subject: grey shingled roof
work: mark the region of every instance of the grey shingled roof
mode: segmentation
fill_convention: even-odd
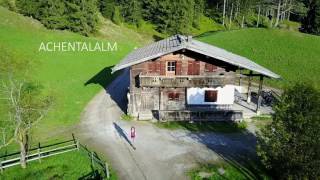
[[[206,43],[201,42],[197,40],[180,35],[176,35],[166,39],[153,43],[141,48],[135,50],[129,54],[118,64],[111,70],[114,72],[130,66],[162,56],[182,49],[186,49],[195,52],[217,59],[228,63],[237,66],[260,73],[261,74],[273,78],[280,78],[280,76],[267,69],[244,57],[234,54],[223,49]]]

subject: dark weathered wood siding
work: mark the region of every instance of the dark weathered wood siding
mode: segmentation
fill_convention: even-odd
[[[129,99],[128,112],[136,116],[140,113],[157,111],[159,115],[161,111],[182,111],[186,109],[186,88],[191,87],[213,87],[233,83],[234,72],[232,70],[235,68],[219,62],[212,59],[208,59],[204,56],[193,53],[178,52],[166,55],[159,58],[131,66],[130,71],[130,95]],[[167,74],[167,61],[176,61],[176,68],[175,75]],[[148,86],[147,86],[139,81],[149,81]],[[147,79],[141,79],[141,77],[145,77]]]
[[[193,58],[182,54],[170,54],[161,57],[157,59],[148,61],[140,64],[135,65],[130,69],[136,69],[134,70],[140,69],[142,74],[143,73],[147,73],[155,75],[166,75],[167,62],[170,61],[174,61],[177,63],[176,66],[176,75],[203,75],[216,72],[216,73],[220,72],[224,72],[225,70],[224,68],[205,61],[203,61],[200,59]],[[144,68],[141,67],[146,67]]]

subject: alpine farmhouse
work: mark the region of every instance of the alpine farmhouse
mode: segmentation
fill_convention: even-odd
[[[254,77],[258,77],[259,83],[257,94],[257,99],[254,105],[254,111],[259,114],[262,100],[261,95],[263,80],[264,77],[278,79],[280,76],[244,57],[232,53],[220,48],[195,40],[190,36],[176,35],[135,50],[129,54],[118,64],[111,70],[114,72],[122,69],[129,68],[130,76],[130,85],[128,88],[128,104],[127,113],[140,120],[156,119],[164,121],[176,120],[181,121],[237,121],[241,120],[248,109],[242,107],[236,104],[237,94],[246,95],[246,102],[249,106],[251,102],[251,82]],[[247,87],[241,85],[241,79],[247,79]]]

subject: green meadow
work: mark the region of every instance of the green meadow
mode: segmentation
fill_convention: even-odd
[[[94,179],[98,179],[103,173],[101,168],[98,168],[91,164],[91,160],[89,155],[83,149],[78,151],[74,151],[56,156],[46,158],[41,160],[41,162],[35,161],[28,163],[28,168],[24,169],[21,169],[20,166],[16,166],[6,169],[3,174],[0,174],[0,180],[13,179],[39,180],[46,179]],[[110,173],[110,179],[114,180],[118,178],[111,168]]]
[[[78,122],[81,112],[90,99],[100,90],[107,85],[114,76],[110,75],[111,67],[115,64],[136,46],[139,46],[138,40],[134,39],[138,36],[133,31],[117,27],[110,27],[110,29],[105,29],[101,28],[103,31],[97,33],[91,37],[84,37],[74,33],[63,31],[47,30],[37,21],[9,11],[0,7],[0,46],[4,47],[10,51],[18,55],[18,57],[28,59],[35,62],[32,70],[29,74],[32,79],[39,82],[43,85],[44,90],[55,97],[55,102],[49,114],[36,128],[35,134],[41,134],[41,136],[36,136],[39,140],[44,139],[73,125]],[[97,51],[93,52],[83,51],[82,52],[76,51],[65,52],[57,51],[53,52],[43,51],[38,51],[42,42],[44,43],[51,42],[83,42],[87,44],[104,43],[110,42],[112,45],[117,42],[117,51],[109,51],[105,52]],[[121,30],[125,36],[118,34]],[[104,35],[109,33],[109,37]],[[126,37],[132,37],[131,39]]]
[[[54,95],[56,99],[53,107],[46,119],[42,121],[36,129],[36,133],[43,135],[62,130],[67,129],[79,121],[80,113],[88,102],[102,87],[107,85],[114,76],[110,76],[110,69],[115,64],[135,47],[140,46],[151,38],[139,34],[123,26],[117,26],[108,21],[102,23],[99,31],[90,37],[86,37],[73,33],[65,31],[47,30],[37,21],[12,12],[0,7],[0,16],[2,20],[0,22],[0,45],[19,55],[19,57],[30,59],[35,62],[34,70],[31,74],[32,79],[39,81],[47,92]],[[281,75],[283,79],[282,81],[270,81],[271,85],[280,86],[298,80],[309,80],[318,84],[319,81],[316,75],[320,70],[320,37],[304,34],[298,32],[282,30],[254,29],[246,29],[221,32],[207,33],[197,36],[199,40],[224,48],[230,51],[247,57]],[[103,42],[117,43],[117,51],[103,52],[49,52],[39,51],[39,47],[42,42],[84,42],[88,43]]]
[[[73,128],[80,120],[81,113],[89,101],[101,90],[108,85],[117,74],[111,75],[111,68],[133,49],[151,41],[151,36],[163,37],[166,35],[155,33],[150,24],[144,24],[142,29],[135,29],[127,25],[119,26],[103,19],[98,31],[89,37],[85,37],[68,31],[48,30],[36,20],[23,16],[0,7],[0,47],[22,59],[27,59],[33,62],[33,67],[27,77],[41,83],[45,92],[55,97],[54,105],[46,118],[41,121],[33,130],[32,144],[53,139],[63,139],[70,136]],[[203,41],[212,44],[248,58],[268,68],[282,76],[283,80],[278,81],[268,80],[267,83],[273,86],[280,87],[299,80],[314,82],[319,88],[320,81],[318,78],[320,70],[320,37],[287,30],[261,29],[249,29],[203,33],[207,31],[214,31],[222,29],[218,24],[208,26],[212,22],[203,17],[200,24],[201,30],[194,30],[195,34],[204,33],[195,38]],[[18,166],[7,170],[0,178],[9,179],[15,177],[21,177],[25,179],[54,179],[58,178],[75,179],[92,172],[89,160],[79,152],[44,159],[48,163],[42,163],[32,162],[29,169],[21,170]],[[85,51],[81,52],[51,52],[39,51],[40,45],[48,42],[81,42],[94,44],[104,42],[117,43],[117,51],[102,52],[98,51],[94,52]],[[194,131],[204,130],[227,131],[238,127],[230,127],[226,129],[222,126],[204,127],[188,126],[175,123],[173,124],[165,124],[162,128],[176,129],[182,128]],[[0,118],[6,118],[5,113],[0,104]],[[16,145],[12,145],[6,149],[15,151]],[[123,117],[129,120],[131,117]]]
[[[66,31],[47,30],[37,21],[10,11],[4,8],[0,7],[0,47],[18,59],[26,59],[32,62],[32,69],[28,73],[26,78],[41,83],[45,92],[55,97],[54,103],[48,115],[34,128],[31,140],[31,144],[42,142],[60,141],[71,137],[72,127],[79,122],[81,113],[86,105],[94,95],[107,86],[110,81],[117,75],[115,74],[111,75],[111,68],[132,49],[148,40],[129,29],[117,26],[107,21],[102,22],[100,30],[90,37],[86,37]],[[24,179],[77,179],[91,173],[90,161],[84,153],[76,152],[61,155],[44,159],[42,163],[32,162],[26,170],[22,170],[19,166],[7,169],[3,175],[0,175],[0,179],[10,179],[18,177]],[[80,42],[88,44],[103,43],[117,43],[117,51],[109,51],[105,52],[97,51],[93,52],[85,51],[56,52],[39,51],[41,43],[47,43],[50,42]],[[0,156],[6,152],[10,153],[18,151],[15,143],[0,151]],[[6,112],[1,108],[0,118],[6,118]]]
[[[314,83],[318,88],[320,83],[319,75],[320,69],[320,37],[301,33],[293,31],[269,29],[255,29],[251,29],[235,30],[231,31],[211,33],[207,33],[197,36],[199,40],[212,44],[248,58],[280,75],[283,80],[277,81],[268,81],[268,83],[274,86],[280,87],[296,81],[309,81]]]

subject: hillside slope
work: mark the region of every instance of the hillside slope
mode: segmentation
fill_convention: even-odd
[[[32,79],[40,81],[46,91],[55,96],[56,100],[53,108],[47,118],[40,123],[37,129],[37,133],[48,136],[57,130],[62,130],[66,127],[69,127],[78,122],[80,114],[84,107],[91,98],[109,82],[112,77],[109,69],[131,50],[145,41],[145,38],[131,30],[121,27],[115,25],[104,27],[107,22],[103,23],[101,29],[104,29],[97,33],[96,37],[84,37],[77,34],[65,31],[48,30],[41,25],[38,21],[32,19],[7,10],[7,9],[0,7],[0,47],[4,47],[22,58],[27,58],[36,62],[35,71],[30,73]],[[83,52],[60,52],[62,51],[50,52],[39,51],[41,43],[54,42],[82,42],[95,44],[95,42],[104,42],[117,43],[118,51],[100,52],[101,51],[92,52],[85,51]]]
[[[5,47],[11,51],[18,53],[21,57],[31,59],[37,62],[36,71],[32,73],[32,77],[42,83],[47,91],[55,95],[57,99],[54,107],[49,115],[38,128],[39,132],[53,131],[62,127],[68,127],[76,123],[83,108],[88,101],[104,86],[110,81],[111,77],[107,75],[110,71],[110,67],[115,64],[124,56],[134,48],[152,40],[152,38],[137,33],[130,29],[112,24],[110,21],[104,21],[95,36],[90,38],[81,36],[77,34],[64,31],[47,30],[37,21],[31,18],[25,17],[0,7],[0,46]],[[309,80],[319,85],[320,59],[320,37],[308,35],[296,32],[283,31],[279,30],[255,29],[245,29],[241,30],[203,34],[197,38],[201,40],[213,44],[249,58],[281,75],[285,81],[270,82],[272,85],[281,86],[297,80]],[[118,51],[114,52],[39,52],[39,47],[42,42],[73,42],[77,41],[86,42],[98,42],[102,40],[112,42],[117,42],[118,46]],[[99,85],[91,85],[95,83]]]
[[[282,76],[283,80],[281,81],[267,81],[271,84],[279,87],[293,82],[302,80],[305,81],[311,81],[319,87],[320,83],[319,73],[320,71],[320,37],[296,32],[281,30],[259,29],[244,29],[242,30],[237,30],[225,32],[210,33],[204,34],[198,37],[199,40],[224,48],[230,51],[246,57],[268,68]]]

